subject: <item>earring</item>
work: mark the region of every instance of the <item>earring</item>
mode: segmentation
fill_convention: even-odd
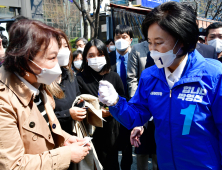
[[[26,72],[26,75],[29,76],[29,74],[30,73]]]

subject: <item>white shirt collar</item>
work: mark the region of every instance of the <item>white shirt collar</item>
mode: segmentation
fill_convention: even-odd
[[[39,94],[39,90],[33,86],[27,81],[22,77],[18,75],[20,74],[16,73],[15,74],[28,88],[34,93],[34,97],[35,96]]]
[[[173,73],[172,74],[168,68],[164,68],[166,79],[170,88],[172,88],[174,84],[180,80],[181,76],[187,62],[188,58],[188,53],[183,60],[177,68],[175,69]]]

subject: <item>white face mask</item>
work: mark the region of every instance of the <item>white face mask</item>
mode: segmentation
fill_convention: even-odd
[[[78,61],[74,61],[73,63],[75,67],[75,68],[80,69],[82,65],[82,60],[76,60]]]
[[[104,57],[96,57],[94,58],[88,58],[88,64],[91,68],[97,72],[100,72],[104,66],[105,64],[106,66],[106,58]]]
[[[81,51],[83,52],[84,50],[84,48],[79,47],[78,49],[77,47],[77,52],[78,50]]]
[[[171,65],[176,57],[177,53],[181,50],[179,49],[175,55],[173,52],[173,51],[178,41],[177,41],[172,50],[169,50],[169,51],[165,53],[161,53],[157,51],[152,50],[150,51],[150,55],[154,60],[155,63],[158,68],[168,67],[171,66]]]
[[[111,45],[109,48],[110,51],[115,51],[116,48],[115,45]]]
[[[69,62],[70,52],[71,51],[67,48],[64,48],[60,49],[57,56],[59,65],[62,66],[67,66]]]
[[[207,41],[208,45],[209,45],[213,46],[216,50],[217,53],[220,53],[222,50],[222,40],[217,38],[209,41]]]
[[[130,43],[126,40],[122,39],[117,39],[119,40],[115,41],[115,45],[116,49],[120,51],[124,51],[129,47]]]
[[[32,62],[37,66],[42,69],[40,74],[36,75],[37,79],[37,82],[40,83],[44,84],[49,85],[55,80],[57,80],[55,79],[59,77],[58,76],[62,74],[62,72],[58,63],[52,68],[51,69],[43,68],[42,68],[36,64],[36,63],[31,60],[30,61]]]

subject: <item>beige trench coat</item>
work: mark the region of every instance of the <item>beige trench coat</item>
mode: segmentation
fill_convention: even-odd
[[[55,170],[63,170],[69,167],[71,156],[71,152],[69,146],[63,146],[65,140],[71,136],[63,131],[53,111],[54,101],[49,99],[51,96],[45,90],[41,90],[41,93],[47,114],[49,118],[49,122],[53,133],[52,134],[44,118],[33,101],[33,93],[29,89],[15,74],[5,71],[3,67],[0,70],[0,170]]]

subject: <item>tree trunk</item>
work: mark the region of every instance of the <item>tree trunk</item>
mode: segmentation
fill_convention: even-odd
[[[95,38],[95,27],[93,23],[90,23],[91,35],[91,39]]]
[[[95,14],[95,28],[94,33],[95,31],[94,35],[94,38],[98,38],[99,25],[99,21],[100,7],[102,0],[97,0],[97,6]]]
[[[84,29],[84,33],[83,37],[88,40],[88,23],[86,18],[83,14],[83,19]]]
[[[94,38],[98,38],[99,24],[99,14],[98,13],[96,17],[95,28],[94,33],[95,31],[94,35]]]

